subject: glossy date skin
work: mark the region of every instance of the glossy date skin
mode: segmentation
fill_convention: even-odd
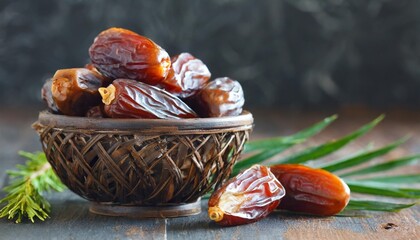
[[[47,105],[49,111],[53,113],[59,113],[59,111],[56,104],[53,99],[52,94],[51,88],[52,86],[52,78],[50,78],[46,80],[41,90],[41,96],[44,101]]]
[[[53,77],[51,89],[53,99],[59,111],[65,115],[74,116],[85,116],[88,109],[99,104],[101,99],[98,90],[103,84],[103,78],[97,73],[84,68],[74,68],[70,69],[63,69],[56,71]]]
[[[148,84],[155,85],[161,82],[168,74],[171,64],[170,58],[167,52],[151,40],[134,32],[120,28],[111,28],[102,32],[95,38],[94,42],[89,49],[89,53],[92,64],[96,67],[101,74],[108,78],[115,79],[121,78],[137,80]]]
[[[182,53],[172,58],[172,65],[167,77],[159,85],[167,91],[181,98],[186,98],[192,96],[206,84],[210,78],[211,74],[209,70],[205,64],[201,60],[196,58],[188,53]]]
[[[113,118],[138,118],[161,119],[172,119],[193,118],[197,117],[196,113],[182,101],[175,96],[163,90],[156,87],[132,80],[124,79],[115,79],[113,83],[106,88],[99,89],[104,105],[105,103],[104,109],[106,116]]]
[[[96,67],[92,64],[90,63],[86,63],[88,64],[85,64],[84,68],[89,69],[87,70],[95,71],[99,72]]]
[[[110,82],[111,84],[113,79],[103,76],[93,64],[90,63],[86,64],[85,64],[84,68],[89,69],[87,70],[93,71],[97,73],[99,77],[101,77],[103,82],[103,86],[106,86],[110,84]]]
[[[209,217],[218,224],[224,226],[229,226],[240,225],[255,222],[265,217],[275,209],[279,205],[280,201],[285,194],[285,190],[282,185],[270,171],[268,167],[257,165],[254,166],[240,173],[235,177],[229,180],[211,195],[208,204],[209,207],[208,212]]]
[[[272,172],[285,188],[287,193],[278,208],[290,211],[305,213],[324,216],[330,216],[338,213],[346,207],[350,198],[350,190],[346,183],[335,175],[327,171],[320,169],[315,169],[305,166],[297,164],[280,164],[269,167]]]
[[[218,78],[206,84],[197,94],[197,95],[188,100],[188,101],[196,112],[202,117],[211,117],[234,116],[241,114],[244,103],[244,94],[241,86],[238,81],[233,80],[227,77]]]

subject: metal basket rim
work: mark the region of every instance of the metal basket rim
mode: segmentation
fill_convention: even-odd
[[[251,113],[247,111],[243,111],[241,115],[215,118],[204,118],[182,119],[122,119],[100,118],[95,118],[77,117],[54,114],[47,111],[43,111],[39,113],[38,124],[45,126],[67,130],[111,131],[138,131],[165,132],[192,131],[220,130],[227,129],[233,130],[237,128],[241,130],[252,128],[253,122],[253,117]]]

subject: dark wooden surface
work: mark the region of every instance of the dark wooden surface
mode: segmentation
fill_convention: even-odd
[[[196,216],[170,219],[134,219],[114,217],[107,217],[95,215],[88,212],[89,202],[68,191],[64,193],[47,195],[52,207],[51,218],[44,222],[16,224],[5,219],[0,219],[0,239],[186,239],[373,239],[420,239],[420,207],[418,206],[395,213],[369,213],[363,217],[330,217],[326,218],[294,215],[277,212],[258,222],[249,225],[226,228],[221,228],[208,220],[206,213],[206,201],[202,201],[202,213]],[[18,111],[0,108],[0,186],[4,185],[6,181],[5,170],[25,161],[16,155],[18,150],[36,151],[40,149],[38,137],[29,125],[36,120],[38,109],[29,109],[25,111]],[[411,139],[399,149],[384,158],[390,158],[420,152],[420,114],[404,111],[390,111],[385,121],[371,133],[331,157],[341,157],[354,152],[372,141],[377,147],[390,142],[409,134],[413,135]],[[303,112],[280,111],[276,112],[264,111],[254,111],[256,127],[252,135],[253,139],[277,135],[286,135],[308,126],[313,123],[329,115],[329,112]],[[379,113],[351,109],[340,112],[340,119],[324,132],[315,138],[311,144],[343,135],[374,118]],[[399,172],[420,172],[419,166],[415,165],[404,168]],[[396,225],[389,229],[384,228],[389,222]],[[5,195],[1,192],[0,197]]]

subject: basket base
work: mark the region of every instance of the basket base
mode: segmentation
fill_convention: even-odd
[[[201,211],[201,203],[200,199],[193,203],[183,204],[168,206],[133,206],[111,205],[96,203],[92,202],[89,208],[89,211],[95,214],[110,216],[119,216],[137,218],[170,218],[188,216],[199,214]]]

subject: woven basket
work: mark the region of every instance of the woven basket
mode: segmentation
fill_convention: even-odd
[[[38,121],[33,125],[40,136],[43,149],[51,165],[64,184],[71,190],[82,197],[94,202],[90,210],[100,214],[124,216],[136,214],[146,217],[169,217],[195,214],[199,212],[199,200],[201,196],[220,184],[229,176],[233,166],[240,154],[252,128],[253,120],[252,115],[248,112],[232,117],[172,120],[138,119],[96,119],[56,115],[45,111],[40,113]],[[130,211],[125,208],[131,206]]]

